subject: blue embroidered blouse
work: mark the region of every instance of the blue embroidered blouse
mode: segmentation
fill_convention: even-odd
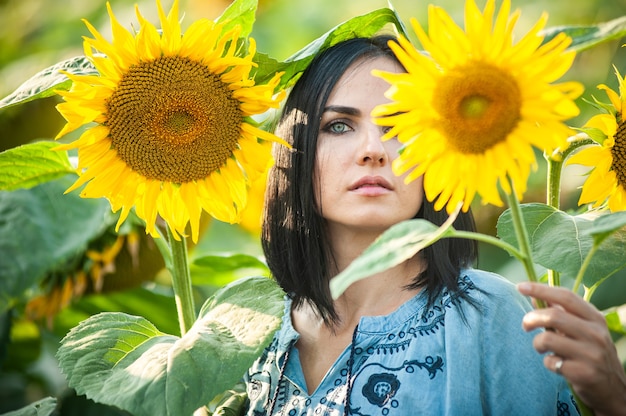
[[[565,380],[544,367],[541,356],[532,348],[532,335],[521,329],[522,316],[532,307],[526,299],[518,293],[513,284],[498,275],[474,269],[464,270],[459,279],[461,289],[476,301],[476,308],[463,300],[453,300],[448,293],[443,293],[430,308],[426,309],[427,296],[424,290],[387,316],[362,317],[355,333],[353,343],[342,353],[313,393],[308,394],[295,343],[300,335],[293,328],[290,315],[291,302],[287,299],[282,328],[276,333],[272,343],[250,369],[245,378],[250,404],[247,415],[308,415],[314,416],[351,414],[360,416],[429,415],[556,415],[563,416],[579,414]]]

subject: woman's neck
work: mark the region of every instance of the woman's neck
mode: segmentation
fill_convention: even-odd
[[[362,316],[383,316],[391,313],[418,293],[420,289],[407,289],[424,269],[423,261],[419,255],[409,260],[397,266],[353,283],[335,301],[334,305],[341,322],[354,326]]]

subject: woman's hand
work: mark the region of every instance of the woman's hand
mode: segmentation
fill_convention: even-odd
[[[554,287],[537,283],[524,282],[517,285],[520,293],[546,302],[547,308],[533,310],[525,315],[522,325],[525,331],[529,331],[539,328],[550,329],[535,336],[533,346],[540,353],[547,353],[544,358],[544,365],[549,369],[565,377],[582,401],[595,411],[595,415],[626,415],[626,376],[602,313],[591,304],[566,288]]]

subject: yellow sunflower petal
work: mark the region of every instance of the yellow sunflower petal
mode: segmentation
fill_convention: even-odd
[[[137,42],[137,50],[141,52],[143,60],[153,60],[161,56],[161,46],[158,32],[155,26],[144,18],[139,9],[138,5],[135,5],[135,11],[141,29],[137,34],[136,44]]]
[[[622,211],[626,209],[626,190],[622,186],[618,186],[613,192],[609,199],[609,209],[613,212]]]
[[[160,20],[163,31],[162,40],[162,50],[164,55],[168,56],[176,54],[179,52],[181,45],[181,29],[178,18],[178,0],[174,0],[171,8],[167,16],[165,14],[161,4],[160,0],[157,0],[157,6]]]

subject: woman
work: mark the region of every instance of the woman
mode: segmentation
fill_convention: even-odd
[[[533,350],[533,334],[524,332],[520,323],[531,307],[510,282],[498,276],[472,269],[477,254],[474,241],[445,238],[401,265],[353,284],[336,301],[330,296],[329,282],[391,225],[410,218],[424,218],[440,225],[448,217],[425,199],[421,180],[405,184],[390,168],[400,146],[396,140],[380,141],[385,129],[372,123],[370,111],[385,100],[386,82],[371,75],[371,70],[404,71],[387,45],[388,36],[369,39],[353,39],[335,45],[316,57],[295,85],[286,102],[277,132],[294,146],[292,150],[279,146],[268,186],[262,244],[271,272],[287,294],[283,324],[272,343],[246,375],[250,414],[313,415],[408,415],[477,414],[513,415],[578,414],[564,379],[543,367],[541,356]],[[458,229],[473,230],[471,212],[459,215],[454,226]],[[527,323],[529,329],[543,326],[535,319]]]

